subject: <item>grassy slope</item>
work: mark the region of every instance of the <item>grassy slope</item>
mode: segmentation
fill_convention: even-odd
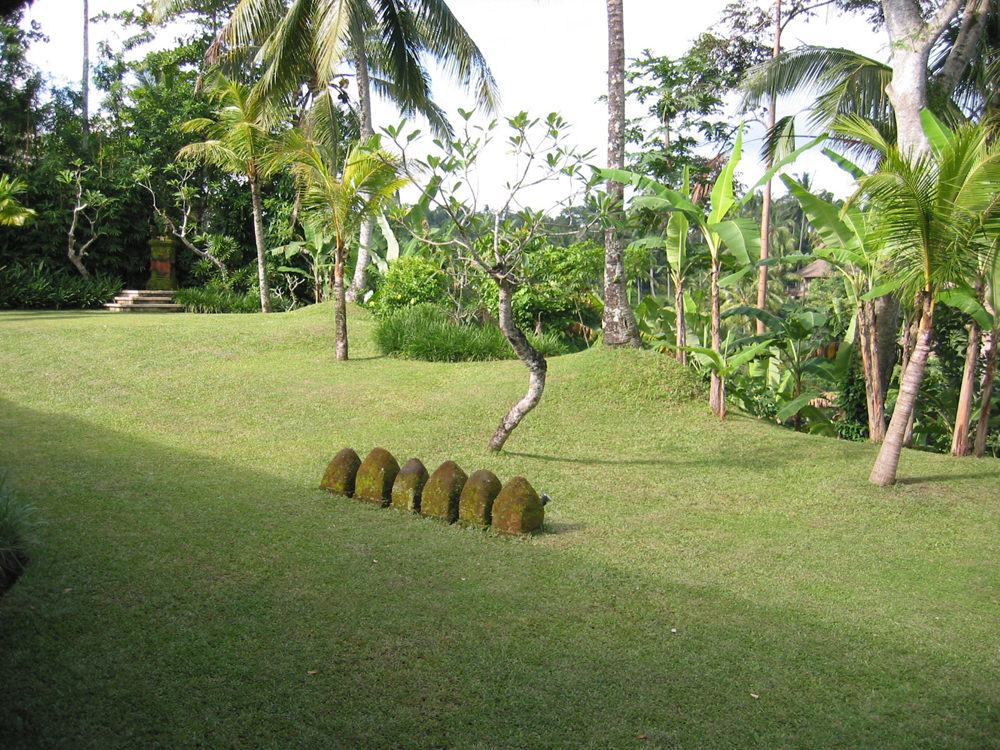
[[[527,386],[519,362],[435,365],[377,358],[368,342],[369,322],[353,310],[351,363],[333,361],[330,310],[323,307],[271,317],[0,313],[0,465],[47,522],[38,529],[28,572],[0,603],[0,746],[526,747],[1000,747],[1000,637],[997,632],[1000,463],[906,452],[900,466],[901,485],[882,491],[866,484],[874,448],[800,435],[736,416],[720,426],[700,404],[678,405],[662,384],[685,385],[655,354],[593,351],[552,360],[546,397],[496,457],[483,449],[503,411]],[[345,444],[363,454],[376,444],[433,468],[450,457],[468,471],[489,467],[504,480],[521,473],[556,500],[547,508],[547,533],[530,540],[507,540],[334,498],[314,490],[327,460]]]

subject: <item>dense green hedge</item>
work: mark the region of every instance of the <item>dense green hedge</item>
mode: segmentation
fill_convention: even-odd
[[[42,263],[35,265],[14,264],[0,267],[0,309],[95,309],[110,301],[122,288],[121,280],[113,276],[96,275],[88,279],[67,271],[54,271]]]
[[[514,352],[497,325],[477,325],[458,322],[450,319],[447,312],[433,305],[422,304],[392,312],[377,323],[374,332],[375,345],[383,354],[427,361],[471,361],[515,358]],[[556,336],[548,335],[537,336],[528,334],[529,341],[545,356],[553,356],[566,353],[566,347]]]

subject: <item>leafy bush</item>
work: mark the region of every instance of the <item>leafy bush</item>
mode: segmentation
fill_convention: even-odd
[[[32,517],[34,509],[18,502],[12,488],[8,485],[5,472],[0,472],[0,594],[7,590],[21,574],[27,561],[26,544],[26,535],[33,524]]]
[[[390,264],[385,272],[380,273],[375,280],[376,290],[371,300],[371,308],[376,317],[383,318],[398,310],[427,303],[440,304],[446,300],[446,276],[438,265],[425,258],[417,256],[401,257]]]
[[[498,327],[494,325],[478,325],[459,322],[450,319],[446,311],[431,304],[422,304],[395,311],[378,322],[373,333],[377,348],[384,354],[428,361],[476,361],[514,358],[514,352]],[[566,352],[566,348],[556,336],[546,334],[541,336],[528,335],[529,341],[545,356],[555,356]]]
[[[70,272],[48,268],[44,262],[34,265],[16,264],[0,267],[0,309],[94,309],[111,300],[122,288],[122,281],[112,276],[96,275],[88,279]]]
[[[174,296],[175,303],[184,305],[185,312],[202,313],[253,313],[260,312],[261,305],[259,292],[252,290],[243,293],[235,291],[219,283],[212,282],[202,287],[177,290]],[[271,301],[273,310],[283,310],[287,301],[272,295]]]

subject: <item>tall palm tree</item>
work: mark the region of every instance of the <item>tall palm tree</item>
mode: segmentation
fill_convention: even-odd
[[[605,264],[604,287],[603,342],[606,346],[619,347],[625,346],[638,347],[642,345],[634,315],[628,303],[625,280],[623,242],[618,228],[614,226],[623,214],[624,184],[612,179],[606,183],[612,216],[610,224],[605,233]],[[607,0],[607,18],[609,39],[608,92],[608,170],[624,170],[625,114],[625,89],[624,82],[625,68],[623,0]]]
[[[409,180],[400,175],[398,157],[378,147],[378,141],[374,138],[359,142],[349,153],[342,165],[336,163],[335,151],[331,147],[307,140],[298,132],[291,135],[278,163],[290,164],[295,174],[306,222],[333,239],[334,265],[334,301],[336,356],[339,361],[348,360],[348,340],[344,275],[348,251],[361,223],[366,217],[381,212],[392,198]]]
[[[260,86],[269,95],[296,91],[304,83],[319,90],[336,77],[345,58],[352,60],[358,86],[358,115],[362,139],[374,134],[371,109],[372,92],[378,92],[396,103],[405,115],[421,113],[439,135],[451,135],[447,118],[432,100],[425,62],[428,58],[442,63],[454,80],[474,91],[478,105],[488,111],[496,110],[497,85],[480,49],[443,0],[240,0],[209,52],[210,61],[218,60],[224,51],[251,51],[264,66]],[[368,250],[372,227],[370,220],[362,224],[359,257],[350,291],[355,294],[367,284]],[[156,0],[157,16],[162,17],[185,8],[191,0]]]
[[[888,144],[876,130],[858,118],[845,118],[836,125],[839,132],[869,145],[884,156],[879,171],[861,179],[858,193],[853,200],[868,199],[881,232],[890,274],[904,300],[912,300],[919,313],[917,343],[902,376],[898,396],[887,432],[869,479],[881,486],[894,483],[906,429],[925,373],[933,332],[933,316],[938,295],[944,287],[974,277],[980,256],[1000,230],[1000,218],[997,211],[1000,188],[1000,145],[989,143],[987,129],[981,125],[967,126],[952,132],[926,110],[921,116],[931,153],[914,158],[913,153]]]
[[[183,131],[205,133],[207,140],[185,146],[179,153],[179,158],[191,158],[212,164],[230,173],[246,177],[250,187],[258,271],[258,282],[262,312],[271,312],[270,293],[266,271],[262,199],[261,190],[262,179],[272,173],[273,169],[269,154],[275,145],[275,130],[289,119],[287,110],[253,94],[249,87],[228,79],[220,73],[213,73],[205,82],[203,88],[220,105],[214,118],[198,118],[185,122],[182,126]]]

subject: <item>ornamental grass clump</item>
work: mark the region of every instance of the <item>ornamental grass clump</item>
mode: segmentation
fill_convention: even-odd
[[[13,490],[7,482],[5,473],[0,472],[0,595],[7,591],[21,575],[28,560],[26,535],[34,522],[32,518],[34,511],[32,507],[21,504],[17,499]]]

